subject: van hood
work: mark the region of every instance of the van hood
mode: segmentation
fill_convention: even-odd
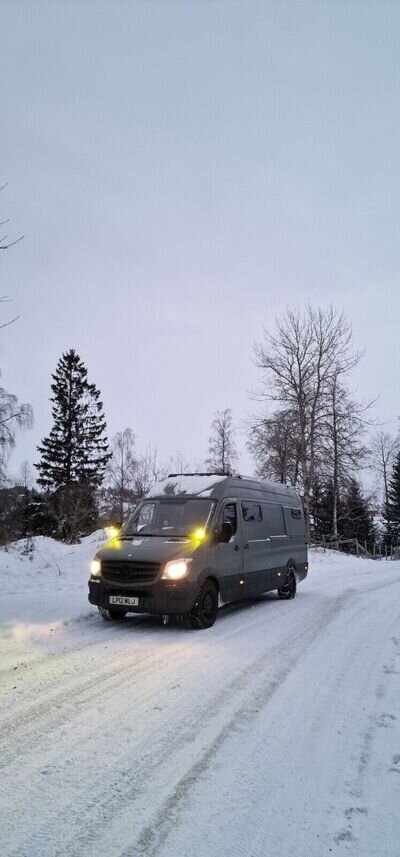
[[[145,537],[136,536],[129,539],[120,539],[116,538],[107,543],[97,551],[96,557],[102,560],[111,560],[115,561],[120,560],[125,562],[129,560],[136,561],[163,563],[176,558],[185,558],[192,554],[194,547],[192,541],[183,539],[169,539],[164,536]]]

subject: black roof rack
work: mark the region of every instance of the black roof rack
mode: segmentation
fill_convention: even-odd
[[[233,475],[229,472],[213,471],[215,472],[194,472],[176,473],[172,473],[168,474],[168,478],[172,478],[180,476],[214,476],[214,475],[230,477],[229,476]]]

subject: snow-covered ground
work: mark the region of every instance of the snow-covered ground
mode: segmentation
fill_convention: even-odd
[[[280,602],[273,593],[239,606],[223,608],[212,630],[197,633],[178,626],[160,627],[154,618],[138,616],[116,625],[104,623],[87,602],[87,567],[102,534],[96,534],[75,547],[60,546],[48,539],[37,539],[33,560],[21,556],[21,543],[0,552],[0,857],[194,857],[324,857],[331,854],[364,857],[400,857],[400,564],[312,553],[309,576],[292,602]]]
[[[88,615],[87,586],[90,563],[97,549],[107,539],[104,530],[100,530],[82,540],[81,545],[67,545],[43,536],[32,538],[33,551],[27,555],[27,542],[23,540],[10,544],[7,548],[0,548],[0,621],[2,628],[14,635],[19,624],[26,634],[29,623],[43,625],[46,629],[48,623],[60,622]],[[29,628],[29,633],[34,629]]]

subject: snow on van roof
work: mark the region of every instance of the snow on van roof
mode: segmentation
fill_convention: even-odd
[[[166,479],[159,482],[155,483],[145,497],[153,497],[165,495],[168,496],[176,496],[185,494],[190,495],[205,496],[209,496],[214,486],[218,483],[226,479],[227,475],[218,475],[214,474],[204,475],[193,474],[189,475],[179,474],[175,476],[170,476]]]

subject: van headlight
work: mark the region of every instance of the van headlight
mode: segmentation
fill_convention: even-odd
[[[183,578],[187,575],[189,568],[189,563],[193,560],[189,559],[178,559],[166,563],[162,576],[162,579],[173,580],[178,580]]]
[[[96,577],[100,576],[101,572],[101,561],[98,559],[93,559],[91,563],[90,568],[91,575],[92,577]]]

